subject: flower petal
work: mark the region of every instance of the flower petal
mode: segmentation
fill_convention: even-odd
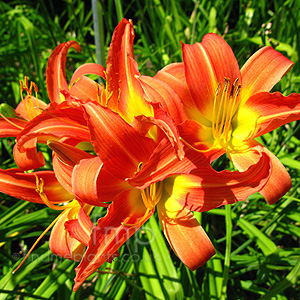
[[[27,123],[27,121],[18,119],[16,118],[7,118],[7,120],[3,118],[0,118],[0,138],[7,137],[16,137],[20,131],[24,128]]]
[[[94,63],[86,63],[77,68],[73,74],[73,75],[70,82],[70,87],[72,87],[75,82],[76,81],[81,77],[88,74],[95,74],[105,79],[105,68],[102,66],[98,64]]]
[[[70,237],[75,239],[77,240],[86,246],[88,246],[90,238],[92,231],[95,226],[88,215],[86,213],[83,208],[81,208],[78,213],[78,215],[76,219],[69,220],[64,224],[65,226],[65,230],[69,232]]]
[[[39,203],[44,203],[41,199],[40,194],[35,190],[37,189],[36,176],[44,181],[43,189],[49,201],[54,204],[66,202],[72,200],[73,196],[70,194],[59,184],[53,171],[41,171],[30,173],[25,173],[18,169],[12,169],[4,170],[0,169],[0,192],[4,193],[16,198],[21,199],[32,202]]]
[[[80,242],[76,239],[70,236],[68,232],[64,227],[65,223],[72,219],[76,218],[80,208],[79,203],[77,206],[64,210],[57,221],[52,230],[49,241],[49,247],[52,253],[56,255],[60,256],[66,259],[70,259],[76,261],[80,261],[81,258],[85,249],[85,245]]]
[[[89,275],[90,275],[106,261],[112,258],[113,254],[139,229],[142,224],[148,220],[152,213],[149,213],[145,218],[146,209],[141,198],[140,192],[134,189],[130,189],[118,195],[108,209],[107,215],[98,221],[98,225],[94,229],[89,244],[88,248],[79,266],[75,269],[77,274],[75,280],[75,284],[72,290],[76,291]],[[135,224],[139,224],[135,226],[125,225],[126,224]]]
[[[205,263],[215,254],[215,250],[210,240],[205,232],[192,213],[186,208],[181,206],[177,208],[176,216],[174,216],[173,205],[169,203],[175,201],[170,199],[166,201],[168,202],[160,201],[158,205],[158,215],[165,235],[170,245],[175,253],[186,266],[191,270],[195,270]],[[169,212],[169,206],[171,206],[171,212]]]
[[[111,202],[116,195],[130,187],[128,183],[124,181],[114,177],[107,172],[103,169],[103,165],[98,156],[91,159],[84,159],[79,162],[74,168],[72,176],[72,183],[73,191],[77,198],[86,203],[96,206],[108,206],[107,202]]]
[[[179,124],[183,122],[187,119],[181,100],[175,92],[171,87],[165,83],[157,79],[147,76],[139,76],[138,79],[142,87],[145,94],[145,98],[151,103],[155,103],[159,102],[164,110],[169,114],[176,124]]]
[[[19,103],[15,110],[16,113],[19,117],[29,121],[30,120],[34,117],[40,114],[43,110],[47,108],[47,104],[43,101],[36,98],[37,97],[30,96],[26,96],[24,100]]]
[[[239,114],[241,119],[246,119],[249,124],[248,127],[252,127],[253,129],[251,134],[251,138],[255,138],[273,130],[287,123],[300,119],[300,95],[295,93],[291,94],[286,97],[278,92],[272,93],[264,92],[260,92],[262,93],[255,94],[250,98],[240,110]],[[249,118],[249,114],[255,116],[255,118]],[[254,128],[254,123],[256,127]]]
[[[193,45],[182,44],[183,58],[186,75],[186,79],[190,92],[199,111],[209,120],[211,119],[215,94],[219,83],[224,83],[224,77],[229,78],[232,84],[237,79],[241,80],[238,63],[229,45],[222,38],[215,34],[211,33],[204,36],[202,43],[197,43]]]
[[[25,142],[22,148],[18,148],[16,144],[13,149],[14,157],[16,163],[19,168],[23,170],[30,170],[39,168],[44,166],[45,164],[45,160],[43,155],[42,152],[38,152],[36,147],[37,141],[37,137],[32,139]]]
[[[64,97],[60,93],[60,89],[68,90],[68,84],[66,80],[65,68],[67,53],[72,46],[76,51],[80,52],[81,48],[77,42],[73,41],[69,41],[61,44],[55,48],[48,60],[48,64],[46,72],[47,74],[47,79],[46,77],[48,94],[51,102],[61,103]]]
[[[288,192],[292,185],[291,179],[288,173],[285,168],[276,156],[272,153],[265,147],[254,141],[255,142],[249,143],[249,151],[240,153],[230,153],[229,156],[232,161],[238,170],[242,171],[247,170],[250,166],[257,162],[258,158],[262,153],[268,156],[270,160],[271,170],[270,176],[266,184],[260,192],[267,202],[268,204],[272,204],[276,202],[283,196]]]
[[[186,114],[190,119],[194,119],[198,120],[202,124],[207,126],[211,126],[211,122],[204,117],[200,112],[197,107],[192,96],[191,95],[187,85],[185,74],[184,63],[174,63],[169,65],[168,65],[161,70],[156,74],[154,78],[158,79],[164,82],[174,90],[184,105],[184,110]]]
[[[73,137],[79,140],[84,141],[89,141],[90,137],[88,129],[81,109],[71,108],[63,108],[65,109],[60,109],[48,111],[43,112],[42,114],[36,117],[27,124],[23,131],[21,131],[17,137],[17,145],[19,149],[23,149],[24,143],[33,138],[38,137],[39,141],[45,143],[50,139],[54,140],[63,137]]]
[[[173,147],[176,154],[181,160],[184,156],[184,146],[180,139],[178,129],[174,122],[167,113],[167,112],[160,108],[160,104],[159,106],[157,103],[153,104],[155,112],[154,117],[147,117],[143,115],[135,117],[134,121],[131,125],[144,135],[145,135],[152,126],[156,125],[159,130],[157,134],[156,142],[158,143],[162,138],[167,138]]]
[[[251,195],[261,190],[269,179],[270,172],[270,160],[266,154],[262,154],[260,160],[248,170],[244,172],[231,172],[227,170],[219,172],[214,171],[212,168],[204,167],[194,170],[191,174],[185,175],[176,175],[166,179],[164,185],[165,189],[169,195],[183,206],[184,205],[193,211],[207,211],[225,204],[229,204],[245,200]]]
[[[128,179],[129,183],[136,188],[143,189],[153,183],[158,181],[162,181],[169,176],[175,174],[181,174],[179,173],[187,174],[198,167],[204,163],[208,164],[209,163],[207,159],[204,155],[200,154],[195,151],[191,151],[187,149],[185,157],[181,160],[175,155],[172,147],[170,143],[165,139],[161,141],[153,152],[148,162],[140,166],[141,170],[135,174],[133,178]]]
[[[261,92],[269,92],[272,88],[289,70],[292,66],[293,62],[271,47],[267,46],[262,48],[249,58],[241,70],[242,80],[241,98],[242,104],[249,98],[254,94]]]
[[[121,179],[124,179],[133,175],[137,170],[139,163],[148,160],[155,146],[155,142],[151,139],[143,136],[131,126],[124,121],[120,116],[109,109],[93,102],[89,102],[83,105],[86,115],[86,117],[90,131],[92,144],[94,145],[95,151],[103,162],[106,169],[113,175]]]
[[[101,92],[103,89],[103,87],[93,80],[85,76],[82,76],[70,89],[70,93],[72,96],[77,98],[84,102],[85,102],[89,100],[94,101],[98,101],[100,98]]]
[[[140,84],[135,77],[136,75],[140,75],[136,61],[134,59],[133,49],[134,31],[133,25],[131,19],[130,21],[123,19],[115,29],[108,53],[107,64],[107,90],[112,93],[109,102],[109,107],[114,111],[118,111],[127,122],[131,123],[136,115],[145,114],[143,115],[152,116],[152,107],[144,100],[142,90]]]

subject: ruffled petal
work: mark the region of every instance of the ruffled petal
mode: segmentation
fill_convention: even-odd
[[[211,33],[204,36],[202,43],[197,43],[193,45],[182,44],[183,58],[186,75],[186,79],[190,92],[199,111],[209,120],[211,119],[215,94],[218,87],[219,83],[224,84],[224,77],[229,78],[232,84],[237,79],[241,80],[238,63],[229,45],[222,38],[215,34]]]
[[[210,240],[200,224],[198,222],[191,212],[186,207],[178,206],[175,202],[175,208],[172,203],[174,199],[168,199],[166,202],[160,201],[157,208],[160,221],[165,235],[170,245],[175,253],[186,266],[191,270],[195,270],[205,263],[215,254],[215,250]]]
[[[43,191],[44,191],[49,201],[54,204],[59,203],[67,202],[73,199],[73,196],[69,193],[59,184],[53,171],[41,171],[30,173],[25,173],[18,169],[14,169],[4,170],[0,169],[0,192],[4,193],[16,198],[32,202],[39,203],[44,203],[41,199],[39,193],[35,190],[37,189],[36,176],[44,181]]]
[[[219,172],[214,171],[212,168],[206,167],[199,168],[191,173],[193,174],[173,176],[165,180],[164,185],[166,191],[171,197],[183,206],[187,207],[191,210],[200,212],[210,210],[225,204],[229,204],[245,200],[251,195],[263,189],[270,176],[270,160],[266,154],[262,154],[258,162],[245,172],[231,172],[227,170]]]
[[[143,136],[136,130],[122,119],[119,115],[113,112],[109,109],[93,102],[89,102],[83,105],[85,111],[92,142],[96,152],[104,164],[105,168],[113,175],[121,179],[132,177],[137,170],[139,163],[148,160],[155,146],[155,142],[151,139]]]
[[[65,230],[65,223],[77,217],[77,215],[80,209],[80,205],[79,204],[71,208],[64,210],[57,221],[52,230],[49,241],[49,247],[52,253],[66,259],[70,259],[76,261],[80,261],[81,258],[85,249],[85,245],[80,242],[76,239],[70,236],[67,230]]]
[[[284,97],[281,93],[277,92],[273,93],[263,92],[262,93],[254,94],[239,111],[239,118],[242,122],[248,126],[248,133],[252,127],[251,135],[247,137],[255,138],[262,135],[290,122],[300,119],[300,95],[295,93],[288,95],[290,96]]]
[[[68,84],[66,78],[65,69],[67,53],[72,46],[76,51],[80,52],[81,48],[77,42],[73,41],[69,41],[61,44],[55,48],[48,60],[48,64],[46,72],[47,74],[46,83],[47,81],[47,89],[50,100],[52,102],[60,103],[65,98],[60,94],[60,90],[68,90]]]
[[[146,208],[144,205],[139,190],[131,189],[122,193],[115,198],[113,203],[109,206],[107,214],[104,218],[99,219],[98,224],[94,229],[90,240],[88,248],[79,266],[75,269],[77,274],[75,280],[75,284],[72,290],[76,291],[86,279],[90,275],[102,265],[106,261],[112,258],[113,254],[139,229],[142,224],[148,220],[152,213],[150,213],[146,216]],[[139,224],[135,226],[129,225],[130,224]]]
[[[241,100],[241,104],[245,103],[252,95],[261,92],[269,92],[272,88],[289,70],[292,66],[293,62],[271,47],[267,45],[259,50],[249,58],[241,70],[242,79]]]
[[[265,186],[261,190],[260,192],[267,202],[268,204],[272,204],[276,202],[289,191],[292,185],[291,179],[287,171],[278,158],[265,147],[261,145],[257,142],[253,141],[254,142],[249,143],[249,151],[240,153],[233,153],[228,155],[238,170],[242,171],[248,169],[252,165],[257,162],[258,157],[262,154],[269,156],[271,171],[270,176]]]

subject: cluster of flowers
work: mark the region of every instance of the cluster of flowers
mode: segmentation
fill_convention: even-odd
[[[268,93],[271,89],[291,67],[293,63],[271,47],[265,47],[256,52],[240,70],[236,59],[229,45],[216,34],[206,34],[202,42],[192,45],[182,44],[183,62],[171,64],[162,69],[153,78],[140,75],[133,53],[134,32],[132,22],[124,19],[116,27],[108,53],[107,68],[93,63],[82,65],[75,71],[69,84],[66,79],[65,68],[67,53],[71,46],[80,52],[80,46],[74,41],[60,44],[50,56],[47,69],[47,88],[50,100],[48,105],[33,94],[37,86],[26,81],[21,88],[28,93],[13,112],[1,113],[0,124],[0,137],[17,137],[13,155],[19,169],[0,170],[0,192],[28,201],[47,204],[50,208],[63,211],[48,227],[53,227],[50,238],[50,249],[54,254],[81,262],[76,269],[75,290],[102,264],[118,256],[118,250],[151,216],[156,208],[163,231],[171,247],[185,265],[194,270],[203,264],[215,254],[213,245],[191,211],[203,212],[223,205],[244,200],[253,193],[260,192],[269,204],[274,203],[291,188],[291,179],[280,161],[262,145],[257,142],[256,138],[282,125],[300,118],[300,94],[294,94],[284,97],[280,92]],[[239,171],[216,171],[211,167],[211,163],[225,153]],[[45,160],[43,154],[37,151],[37,143],[47,144],[52,150],[53,171],[35,170],[44,166]],[[107,214],[94,225],[89,216],[94,206],[107,207]],[[106,81],[106,85],[101,85],[90,79],[87,74],[97,74]]]

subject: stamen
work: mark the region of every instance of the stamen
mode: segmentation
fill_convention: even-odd
[[[48,200],[47,196],[44,191],[43,186],[44,188],[44,181],[41,177],[40,179],[35,173],[34,175],[36,178],[36,187],[37,185],[36,191],[39,195],[42,201],[50,208],[54,210],[64,210],[68,208],[74,207],[74,203],[70,202],[66,205],[62,206],[58,206],[53,204]]]
[[[215,93],[213,108],[212,123],[212,130],[214,138],[216,138],[215,134],[216,130],[216,119],[215,121],[216,107],[217,97],[219,93],[221,84],[219,82],[219,84]]]
[[[200,153],[205,153],[210,151],[214,148],[213,147],[207,148],[209,149],[201,150],[194,147],[181,137],[178,138],[185,144],[185,145],[193,150],[194,150]]]
[[[20,81],[20,87],[21,99],[25,107],[27,113],[30,120],[37,116],[39,114],[36,109],[36,108],[39,108],[38,99],[38,94],[37,96],[38,89],[35,83],[31,81],[30,86],[29,88],[28,85],[28,78],[25,76],[24,82],[25,80],[25,87],[22,81]],[[35,107],[35,106],[32,99],[32,92],[33,88],[35,90],[36,100],[37,107]],[[23,93],[24,89],[27,93],[27,95],[24,100]]]
[[[13,273],[11,274],[15,274],[15,273],[23,264],[34,249],[37,244],[45,235],[54,225],[63,213],[62,213],[44,230],[44,231],[35,242],[26,255],[23,259],[19,266],[11,272]]]
[[[125,226],[134,227],[139,226],[147,217],[151,210],[147,208],[147,209],[144,215],[140,221],[136,223],[130,224],[131,223],[126,223],[122,222],[121,224]]]
[[[153,214],[156,204],[160,201],[163,191],[163,184],[162,182],[158,182],[150,185],[150,186],[143,190],[141,190],[141,196],[144,203],[147,209],[144,215],[141,220],[140,219],[137,223],[131,224],[122,222],[121,224],[126,226],[135,227],[140,225],[147,217],[150,212],[152,212]]]
[[[230,79],[228,78],[224,78],[225,80],[225,82],[221,100],[219,107],[219,109],[217,119],[217,136],[220,136],[222,133],[225,119],[227,104],[229,87],[230,85]],[[221,110],[222,112],[222,119],[221,123],[219,122],[220,118]]]
[[[9,123],[15,127],[21,130],[25,129],[24,128],[14,123],[3,115],[3,114],[0,113],[0,116]]]
[[[230,88],[231,82],[229,78],[224,77],[225,82],[221,96],[219,96],[220,82],[215,94],[213,107],[212,120],[212,132],[214,139],[221,143],[221,139],[227,143],[229,141],[230,137],[231,124],[234,113],[236,111],[238,94],[241,86],[238,82],[238,77]],[[186,145],[190,147],[196,149],[187,143]],[[202,152],[201,150],[197,152]]]

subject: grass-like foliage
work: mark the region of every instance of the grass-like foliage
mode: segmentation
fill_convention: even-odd
[[[300,207],[299,203],[300,167],[299,158],[300,152],[299,123],[293,122],[263,136],[259,141],[269,148],[284,164],[292,178],[293,186],[288,194],[274,205],[267,205],[260,194],[252,195],[247,201],[196,214],[215,246],[217,254],[202,267],[193,272],[186,268],[174,254],[164,238],[157,218],[152,218],[121,248],[119,257],[110,264],[106,263],[84,283],[77,293],[72,292],[75,263],[69,260],[63,260],[52,255],[48,246],[49,232],[42,240],[23,266],[14,275],[10,274],[38,237],[56,216],[56,212],[42,205],[30,203],[0,194],[0,299],[96,299],[231,299],[258,299],[297,300],[300,294]],[[79,65],[88,62],[100,62],[105,66],[106,53],[115,27],[122,18],[132,19],[135,29],[135,55],[141,73],[152,76],[169,62],[182,62],[180,41],[191,44],[198,41],[208,32],[218,33],[229,43],[236,55],[241,66],[261,45],[271,45],[295,63],[292,69],[274,89],[286,95],[299,91],[300,75],[299,59],[300,47],[300,1],[292,0],[269,1],[265,0],[206,0],[202,1],[150,0],[99,0],[94,7],[89,1],[78,0],[58,1],[0,1],[0,102],[15,107],[21,101],[19,82],[26,75],[38,85],[40,98],[47,101],[45,70],[49,54],[59,43],[74,39],[83,47],[80,53],[71,50],[67,58],[67,79]],[[15,139],[4,138],[0,140],[0,166],[4,169],[15,167],[12,151]],[[105,210],[97,207],[92,215],[93,222],[105,214]],[[93,10],[97,13],[98,30],[94,31]],[[96,52],[95,35],[99,36],[98,43],[100,51]],[[226,160],[218,162],[230,168]],[[46,145],[42,150],[48,152]]]

